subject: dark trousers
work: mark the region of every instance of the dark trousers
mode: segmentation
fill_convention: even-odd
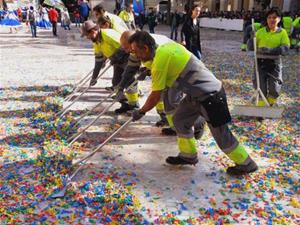
[[[247,28],[246,26],[243,32],[243,44],[247,44],[249,42],[247,41],[251,39],[252,27],[252,25],[248,25]]]
[[[149,25],[149,33],[155,33],[154,29],[155,27],[156,26]]]
[[[202,56],[201,52],[199,48],[195,46],[191,46],[190,52],[191,51],[200,61],[202,57]]]
[[[124,70],[124,66],[116,64],[112,66],[114,67],[113,68],[114,72],[113,70],[112,86],[115,87],[121,82],[122,78],[122,74]]]
[[[76,27],[79,26],[80,28],[80,18],[79,17],[75,17],[75,23]]]
[[[30,27],[32,35],[32,37],[37,37],[36,32],[36,23],[34,22],[30,22]]]
[[[57,36],[57,22],[53,22],[52,20],[51,24],[52,22],[52,27],[53,35],[56,36]]]
[[[171,32],[170,37],[173,41],[173,34],[175,34],[174,40],[177,41],[178,31],[178,27],[176,26],[172,26],[171,28]]]
[[[281,60],[265,59],[258,59],[258,68],[259,74],[260,88],[265,96],[266,97],[271,96],[269,97],[278,98],[279,96],[282,84],[282,65]],[[256,89],[257,86],[256,77],[255,73],[253,79],[253,84]]]
[[[140,30],[143,30],[144,25],[145,24],[141,23],[139,25]]]

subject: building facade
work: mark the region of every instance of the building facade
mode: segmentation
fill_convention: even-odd
[[[261,9],[255,0],[195,0],[194,3],[201,5],[203,11],[233,11]],[[270,7],[279,7],[283,11],[292,11],[300,9],[300,0],[271,0]],[[145,9],[152,8],[156,8],[158,11],[160,6],[167,4],[168,1],[154,0],[145,0]],[[186,3],[190,1],[186,0],[171,0],[171,9],[174,10],[174,9],[183,10]]]
[[[255,0],[194,0],[194,3],[199,4],[202,8],[203,11],[236,11],[247,10],[260,9]],[[279,7],[283,11],[294,11],[300,9],[300,0],[271,0],[270,7]],[[167,8],[168,0],[144,0],[144,4],[146,10],[150,8],[156,9],[156,11],[165,11]],[[111,12],[115,9],[116,0],[89,0],[90,6],[93,7],[99,3],[103,4],[106,9]],[[173,12],[176,8],[179,11],[184,11],[184,5],[192,0],[170,0],[171,5],[171,9]]]

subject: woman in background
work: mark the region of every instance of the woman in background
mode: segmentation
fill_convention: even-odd
[[[9,27],[10,29],[10,33],[12,33],[14,27],[15,32],[17,32],[17,28],[21,27],[22,25],[17,15],[17,12],[12,11],[4,10],[3,14],[3,18],[0,22],[0,26]]]
[[[40,5],[39,14],[39,18],[37,20],[37,26],[41,28],[47,29],[51,29],[52,25],[49,20],[48,12],[46,8],[41,6]]]
[[[189,14],[183,24],[181,31],[181,40],[183,45],[199,59],[201,59],[202,55],[201,47],[200,30],[200,21],[199,17],[201,8],[197,5],[194,5],[191,9]]]

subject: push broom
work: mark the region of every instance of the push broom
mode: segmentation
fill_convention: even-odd
[[[255,117],[270,118],[281,118],[284,108],[282,107],[275,107],[273,106],[271,107],[260,87],[259,70],[258,72],[257,54],[256,35],[254,35],[253,41],[254,43],[254,49],[255,67],[256,83],[257,81],[256,89],[251,99],[255,99],[255,105],[235,105],[232,110],[231,113],[232,115],[241,116]],[[258,103],[260,96],[264,102],[266,106],[258,106]],[[254,34],[255,34],[254,25],[254,19],[252,19],[252,27]]]

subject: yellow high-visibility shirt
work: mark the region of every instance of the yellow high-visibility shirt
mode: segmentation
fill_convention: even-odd
[[[282,46],[290,46],[290,43],[286,30],[279,28],[277,31],[273,32],[269,31],[267,27],[264,27],[257,31],[256,35],[257,41],[257,47],[260,48],[274,48]]]
[[[107,58],[111,57],[116,51],[116,50],[120,48],[120,38],[121,34],[116,31],[112,29],[101,29],[101,38],[100,42],[93,43],[93,46],[95,55],[102,55]]]
[[[168,87],[171,87],[180,74],[183,70],[191,57],[191,53],[182,45],[175,42],[170,42],[162,45],[157,48],[153,60],[143,63],[146,67],[151,69],[152,85],[152,91],[159,91],[163,90]]]
[[[121,34],[125,31],[129,30],[128,29],[127,25],[125,23],[119,16],[106,12],[105,15],[108,16],[111,21],[112,25],[112,29],[116,30],[118,32]]]
[[[134,21],[134,17],[133,13],[128,12],[125,10],[124,10],[120,12],[119,17],[123,19],[123,21],[127,22],[131,22]]]

